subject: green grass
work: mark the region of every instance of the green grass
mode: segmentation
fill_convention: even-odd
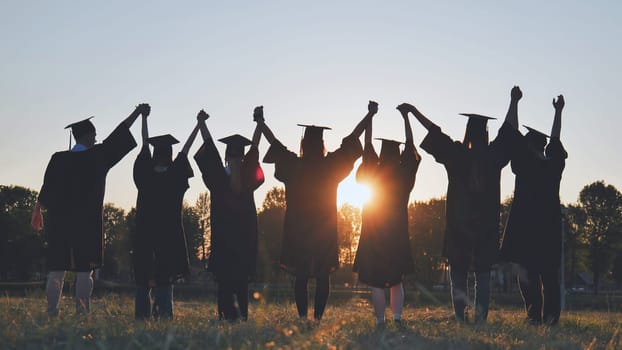
[[[72,298],[63,298],[60,317],[49,320],[45,313],[45,300],[41,292],[24,297],[2,297],[0,301],[0,349],[69,349],[78,348],[101,349],[205,349],[209,348],[256,349],[268,348],[283,349],[547,349],[622,349],[622,314],[587,311],[563,313],[559,327],[534,327],[523,324],[524,313],[518,309],[495,308],[490,312],[488,324],[480,326],[459,325],[454,322],[449,307],[420,308],[407,306],[403,313],[403,325],[398,327],[390,321],[384,329],[376,329],[368,299],[354,298],[328,307],[321,324],[298,320],[292,303],[276,304],[258,302],[251,304],[250,321],[232,324],[215,320],[215,304],[211,301],[176,301],[175,320],[171,322],[137,322],[133,320],[133,301],[132,297],[113,294],[93,300],[91,314],[87,316],[74,316]]]

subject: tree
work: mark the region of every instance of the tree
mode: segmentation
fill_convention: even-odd
[[[607,185],[602,181],[597,181],[584,187],[581,191],[579,197],[579,206],[583,210],[585,217],[581,229],[589,248],[589,261],[594,280],[594,294],[598,294],[600,281],[600,277],[611,268],[612,263],[612,259],[616,250],[619,252],[619,245],[621,241],[622,217],[622,195],[613,185]]]
[[[280,187],[273,187],[267,193],[258,216],[258,272],[257,279],[260,281],[275,281],[278,279],[280,270],[279,265],[279,260],[281,249],[281,245],[286,204],[285,195],[285,190]]]
[[[445,260],[442,256],[442,249],[445,226],[445,198],[439,199],[431,199],[426,202],[417,202],[410,204],[408,208],[409,222],[409,232],[415,266],[415,273],[413,277],[415,280],[426,285],[430,286],[439,280],[440,274],[444,273]]]
[[[204,232],[200,226],[200,216],[196,209],[184,202],[182,213],[182,218],[184,230],[186,238],[190,264],[193,266],[202,266],[202,261],[200,258],[199,254],[202,250],[204,239]]]
[[[207,267],[207,258],[210,248],[211,226],[211,208],[210,210],[211,202],[209,192],[204,192],[198,195],[194,208],[198,216],[200,232],[202,232],[201,241],[201,245],[200,249],[198,253],[199,259],[202,261],[203,267]]]
[[[338,235],[339,257],[340,263],[346,265],[353,265],[356,252],[361,232],[361,211],[359,208],[345,202],[338,210]]]
[[[587,236],[584,231],[586,220],[586,214],[582,207],[577,204],[569,204],[567,207],[567,213],[566,218],[567,224],[565,232],[565,253],[566,275],[567,287],[572,287],[576,285],[576,276],[579,271],[584,271],[588,268],[585,262],[587,260],[586,239]]]
[[[30,279],[34,272],[43,272],[45,237],[43,233],[34,231],[30,225],[31,213],[38,196],[37,192],[23,187],[0,185],[0,279],[6,279],[10,276],[20,279]]]
[[[129,279],[130,274],[131,258],[130,254],[131,246],[127,217],[124,210],[111,203],[105,203],[103,210],[104,246],[104,265],[100,272],[100,276],[105,279]]]

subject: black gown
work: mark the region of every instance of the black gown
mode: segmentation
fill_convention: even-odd
[[[477,152],[470,150],[460,142],[453,141],[438,128],[429,131],[421,146],[424,150],[433,155],[436,161],[444,165],[448,175],[448,186],[446,202],[446,228],[443,249],[443,256],[448,257],[450,265],[461,266],[479,271],[488,271],[493,264],[498,261],[499,242],[500,186],[501,169],[509,162],[515,138],[520,135],[509,123],[504,123],[500,129],[496,138],[485,148]]]
[[[553,137],[546,149],[546,159],[541,159],[528,149],[527,142],[523,137],[511,162],[512,171],[516,174],[514,198],[504,234],[501,251],[501,257],[508,261],[518,263],[527,268],[539,270],[543,268],[556,270],[560,267],[562,234],[561,229],[561,214],[559,192],[561,178],[567,155],[559,139]]]
[[[48,239],[47,260],[46,264],[48,269],[54,271],[65,270],[85,272],[103,266],[103,204],[106,177],[110,169],[135,147],[136,143],[127,126],[123,122],[102,142],[85,151],[77,152],[65,151],[54,153],[46,169],[43,185],[39,195],[39,201],[47,211],[45,219],[45,231]]]
[[[416,173],[420,162],[420,157],[416,152],[411,142],[402,153],[400,164],[396,167],[390,167],[379,165],[379,158],[372,147],[366,148],[363,157],[363,162],[357,170],[357,181],[368,184],[372,189],[373,193],[372,197],[363,208],[361,234],[354,264],[353,270],[359,273],[359,280],[371,286],[381,288],[393,286],[401,282],[404,275],[414,272],[414,268],[408,231],[408,202],[410,193],[414,185]]]
[[[242,191],[237,193],[232,189],[229,177],[226,172],[213,140],[209,139],[199,150],[194,157],[202,173],[203,180],[210,192],[211,227],[210,252],[208,259],[208,271],[213,273],[216,281],[250,281],[256,273],[257,247],[257,216],[254,198],[254,192],[264,181],[264,175],[258,161],[258,151],[256,147],[251,147],[244,158],[241,171],[242,179]]]
[[[273,143],[266,154],[264,161],[275,162],[275,177],[285,184],[287,208],[286,207],[280,263],[283,269],[293,274],[314,277],[325,276],[339,268],[338,253],[337,209],[336,201],[338,184],[351,172],[355,160],[361,155],[362,149],[360,141],[356,138],[344,138],[340,148],[319,159],[300,158],[280,143]]]
[[[148,145],[144,145],[134,164],[133,176],[138,192],[136,208],[136,233],[132,240],[132,252],[135,276],[135,280],[138,285],[147,286],[150,279],[155,280],[157,285],[168,285],[189,274],[189,261],[186,238],[184,233],[182,217],[183,198],[186,191],[189,187],[188,179],[194,175],[185,153],[179,153],[166,172],[159,173],[154,170],[154,163],[151,156]]]

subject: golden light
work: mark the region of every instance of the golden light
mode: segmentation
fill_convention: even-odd
[[[338,207],[342,206],[343,204],[348,203],[361,209],[365,203],[371,198],[372,193],[371,189],[367,186],[362,184],[357,183],[355,179],[355,171],[354,171],[341,182],[338,188],[337,197],[337,203]]]

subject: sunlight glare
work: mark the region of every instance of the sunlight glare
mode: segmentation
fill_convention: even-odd
[[[361,184],[357,183],[355,179],[355,171],[354,171],[341,182],[338,188],[337,195],[337,203],[338,207],[342,206],[343,204],[348,203],[358,208],[362,208],[365,203],[370,199],[371,195],[371,190],[368,186]]]

